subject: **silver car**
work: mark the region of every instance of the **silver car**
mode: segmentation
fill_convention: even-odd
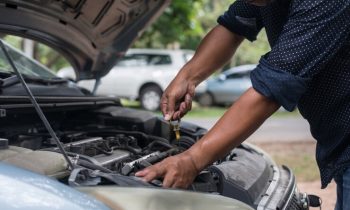
[[[250,72],[257,67],[254,65],[243,65],[241,66],[237,66],[225,71],[217,76],[207,80],[207,88],[204,94],[202,94],[198,97],[198,101],[202,106],[223,105],[227,105],[231,104],[239,98],[246,90],[252,86],[250,78]]]
[[[114,96],[139,101],[142,108],[146,110],[153,111],[158,110],[161,98],[163,92],[182,67],[192,58],[194,52],[190,50],[150,49],[130,49],[104,77],[102,77],[94,94],[101,96]],[[60,77],[75,80],[76,78],[73,68],[67,67],[58,71],[57,75]],[[93,91],[95,83],[94,79],[82,80],[78,82],[78,86]],[[196,94],[202,94],[205,90],[205,84],[203,83],[196,88]]]

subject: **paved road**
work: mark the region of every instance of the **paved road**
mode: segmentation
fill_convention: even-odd
[[[285,142],[308,141],[315,141],[311,134],[309,130],[309,125],[307,121],[301,117],[297,116],[293,116],[283,117],[279,116],[277,117],[272,117],[267,120],[252,136],[248,138],[248,141],[257,143],[262,142],[272,142],[281,141]],[[216,122],[219,118],[186,118],[185,121],[191,122],[201,126],[205,128],[210,129]]]

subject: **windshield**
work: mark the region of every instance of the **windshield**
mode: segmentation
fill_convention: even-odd
[[[8,45],[6,45],[8,52],[10,55],[19,71],[23,74],[32,77],[36,77],[46,79],[52,79],[57,77],[46,68],[34,60],[30,58],[25,56],[25,55],[13,48]],[[7,59],[3,51],[1,49],[0,51],[0,72],[5,73],[14,74],[14,72]]]

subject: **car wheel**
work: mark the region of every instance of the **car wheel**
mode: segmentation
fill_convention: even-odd
[[[198,102],[201,106],[210,106],[214,105],[214,100],[213,96],[209,93],[205,93],[203,94],[199,97]]]
[[[160,102],[162,94],[162,90],[159,87],[155,86],[149,86],[142,89],[140,95],[140,102],[143,109],[150,111],[154,111],[159,110],[160,106]]]

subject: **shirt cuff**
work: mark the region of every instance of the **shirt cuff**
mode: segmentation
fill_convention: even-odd
[[[302,95],[306,92],[307,88],[307,84],[309,80],[295,75],[290,74],[290,73],[277,68],[271,65],[262,57],[259,64],[256,69],[252,71],[251,76],[252,85],[255,90],[261,94],[275,101],[285,108],[288,111],[293,111],[296,107]]]
[[[259,32],[256,25],[249,26],[249,27],[243,24],[239,21],[236,19],[227,18],[225,14],[223,15],[221,15],[217,20],[218,24],[222,25],[224,27],[230,31],[234,33],[244,37],[250,41],[252,42],[256,40]],[[256,20],[253,18],[255,23]]]

